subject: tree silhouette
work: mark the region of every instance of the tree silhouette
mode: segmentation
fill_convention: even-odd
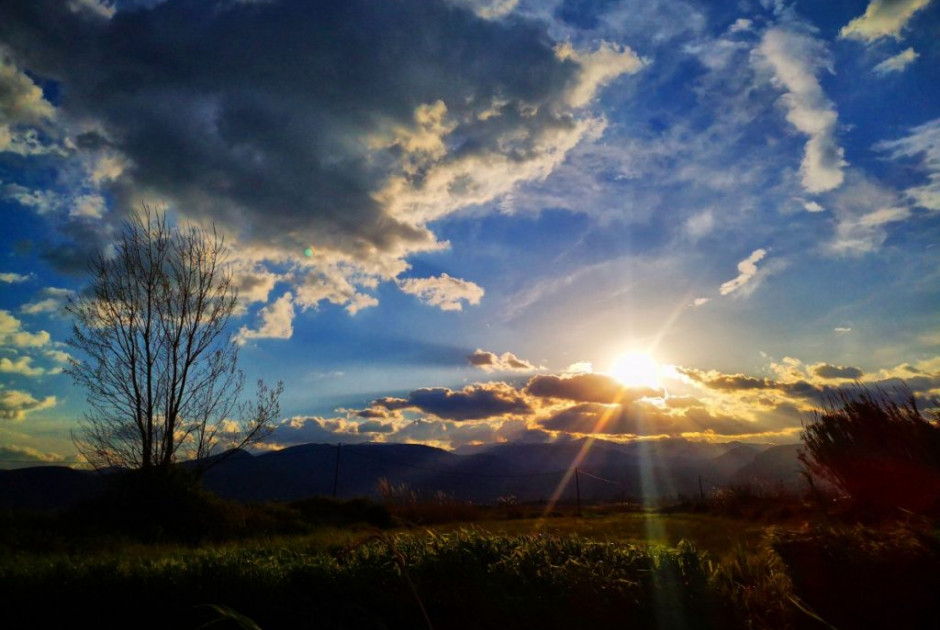
[[[830,395],[823,409],[815,413],[812,422],[805,426],[801,435],[806,447],[799,457],[809,471],[830,482],[848,495],[862,507],[890,512],[899,508],[920,513],[940,511],[940,412],[934,411],[928,416],[922,413],[913,394],[904,386],[892,395],[882,390],[870,390],[860,386],[852,390],[840,390]]]
[[[193,458],[203,466],[221,445],[240,449],[267,436],[279,411],[282,382],[272,389],[259,380],[256,400],[243,402],[244,375],[237,367],[237,347],[227,329],[238,296],[227,264],[224,239],[213,230],[170,226],[165,213],[145,207],[125,220],[112,256],[97,254],[90,263],[90,289],[70,301],[65,309],[75,318],[70,344],[81,352],[66,371],[86,392],[90,409],[72,439],[83,456],[97,468],[113,466],[166,474],[180,457]]]

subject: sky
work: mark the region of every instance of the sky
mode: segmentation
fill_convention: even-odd
[[[280,418],[265,450],[308,442],[414,442],[456,450],[505,441],[550,442],[592,437],[619,441],[681,437],[694,440],[792,443],[830,391],[862,383],[892,388],[902,382],[927,406],[940,391],[940,2],[932,0],[696,2],[692,0],[5,0],[0,6],[0,389],[0,467],[75,461],[71,435],[88,405],[63,370],[74,350],[63,304],[89,283],[85,263],[94,252],[109,252],[125,218],[145,205],[165,209],[175,223],[214,227],[225,236],[241,300],[230,330],[248,378],[284,382]]]

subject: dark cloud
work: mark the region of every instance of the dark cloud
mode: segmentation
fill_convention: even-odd
[[[369,409],[357,410],[353,412],[355,416],[366,419],[387,418],[389,415],[385,409],[367,408]]]
[[[391,433],[395,431],[395,429],[392,425],[375,421],[369,421],[358,424],[358,433]]]
[[[774,387],[773,381],[767,379],[752,377],[740,374],[735,375],[717,374],[691,368],[676,367],[680,373],[709,388],[727,391],[765,389]]]
[[[542,375],[533,377],[525,387],[525,392],[531,396],[564,399],[582,402],[607,403],[628,402],[646,397],[663,397],[663,391],[644,387],[634,388],[626,387],[611,377],[603,374],[584,373],[570,376]]]
[[[563,410],[542,421],[542,425],[547,429],[572,433],[624,435],[647,435],[676,434],[683,430],[670,415],[655,407],[646,405],[608,405],[592,403],[582,403]]]
[[[383,398],[375,400],[372,406],[392,410],[412,409],[435,415],[440,418],[459,421],[483,419],[507,415],[531,414],[532,409],[519,392],[510,386],[502,383],[490,383],[469,386],[461,390],[452,390],[445,388],[426,388],[412,391],[407,398]]]
[[[685,433],[704,433],[709,432],[721,435],[739,435],[755,433],[760,431],[753,423],[728,416],[716,416],[701,408],[689,408],[679,412],[672,412],[641,402],[625,405],[606,405],[591,403],[583,403],[567,408],[542,421],[542,425],[547,429],[572,433],[649,436],[664,435],[676,436]]]
[[[467,359],[470,364],[485,370],[504,371],[533,371],[539,369],[527,361],[519,358],[509,351],[500,356],[492,352],[477,349],[475,352],[467,356]]]
[[[812,372],[817,376],[827,379],[859,379],[863,376],[863,372],[859,368],[851,367],[838,366],[827,364],[822,364],[814,367]]]
[[[441,204],[424,185],[430,169],[496,156],[522,173],[551,156],[559,133],[581,134],[568,97],[580,79],[578,61],[558,57],[543,24],[516,19],[491,22],[443,1],[283,0],[272,2],[181,0],[123,3],[110,20],[88,11],[75,11],[59,0],[7,0],[0,9],[0,39],[10,47],[18,64],[36,75],[62,83],[60,108],[72,120],[88,121],[96,130],[78,136],[78,152],[114,149],[129,160],[127,170],[109,185],[111,194],[131,208],[145,195],[167,200],[189,217],[215,221],[236,234],[241,243],[271,251],[302,252],[306,246],[382,267],[381,275],[396,276],[403,268],[375,261],[384,254],[392,259],[437,246],[435,237],[425,226],[427,207],[443,212],[480,199],[485,182],[466,181],[447,188],[447,195],[466,191],[466,199]],[[48,252],[50,259],[67,266],[85,252],[64,245]],[[398,193],[383,190],[396,181]]]

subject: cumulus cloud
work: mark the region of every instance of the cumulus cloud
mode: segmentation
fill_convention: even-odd
[[[758,48],[755,60],[758,66],[771,70],[773,83],[786,91],[781,100],[787,111],[787,119],[798,131],[809,136],[800,168],[804,190],[814,193],[825,192],[839,187],[843,183],[844,152],[836,140],[838,117],[835,108],[824,92],[816,75],[819,70],[833,71],[828,52],[822,42],[806,34],[777,27],[766,31]]]
[[[478,349],[473,353],[467,356],[468,362],[472,365],[486,371],[533,371],[538,369],[535,365],[517,357],[511,352],[503,353],[501,356],[491,352]]]
[[[403,279],[399,281],[399,287],[404,292],[416,296],[423,302],[432,306],[436,306],[445,311],[458,311],[462,310],[464,300],[467,304],[474,305],[479,303],[484,294],[484,289],[473,282],[453,277],[443,273],[440,277],[416,278]]]
[[[17,64],[3,66],[40,114],[43,102],[26,75],[56,78],[62,87],[56,113],[73,125],[74,159],[84,163],[83,197],[72,199],[69,230],[90,230],[91,218],[110,226],[140,198],[161,199],[184,220],[219,225],[242,262],[284,275],[299,306],[306,308],[324,300],[355,311],[376,304],[376,298],[361,289],[397,279],[408,267],[407,256],[449,247],[432,232],[429,222],[464,208],[492,202],[523,182],[545,179],[581,140],[598,135],[606,123],[583,108],[614,77],[639,70],[641,62],[629,48],[607,42],[592,52],[553,43],[545,23],[520,16],[502,20],[515,5],[512,0],[380,3],[363,0],[311,3],[304,1],[204,3],[175,0],[133,3],[135,11],[105,19],[110,4],[81,0],[73,11],[57,0],[11,0],[0,6],[0,35]],[[483,290],[471,283],[447,282],[439,277],[432,288],[404,280],[401,286],[451,310],[478,299]],[[53,202],[20,191],[21,202],[44,208]],[[103,216],[97,195],[115,200],[116,213]],[[260,296],[267,284],[254,284]]]
[[[760,428],[748,421],[728,416],[714,415],[699,407],[693,407],[676,410],[664,409],[657,406],[643,403],[604,405],[593,403],[583,403],[560,411],[541,421],[542,426],[549,430],[591,435],[674,436],[696,434],[712,434],[735,436],[760,432]]]
[[[622,403],[647,398],[661,398],[664,394],[661,390],[644,387],[629,387],[625,386],[612,377],[604,374],[582,373],[562,376],[552,375],[538,375],[529,380],[524,390],[527,395],[542,398],[552,398],[583,402],[604,403]]]
[[[43,141],[36,127],[45,127],[56,115],[54,107],[44,98],[41,88],[16,65],[8,49],[0,42],[0,153],[7,152],[25,156],[46,153],[56,149]]]
[[[863,15],[853,19],[840,30],[840,37],[859,40],[867,43],[871,43],[885,37],[892,37],[896,39],[901,39],[901,32],[915,13],[928,5],[931,0],[872,0]]]
[[[30,413],[51,408],[56,405],[56,396],[48,396],[40,400],[32,396],[30,393],[17,390],[4,390],[0,392],[0,419],[8,420],[21,421]]]
[[[46,346],[51,343],[51,338],[48,332],[42,331],[34,333],[27,331],[22,328],[22,322],[6,310],[0,310],[0,346],[11,346],[19,348],[33,348]]]
[[[290,339],[293,333],[293,324],[294,312],[293,295],[288,292],[271,304],[261,309],[260,314],[261,324],[259,328],[254,330],[244,326],[240,329],[235,340],[241,345],[252,339],[270,338],[277,339]]]
[[[67,289],[52,287],[47,287],[41,291],[38,299],[23,305],[19,309],[21,313],[32,315],[44,313],[60,313],[69,297],[73,295],[73,291]]]
[[[926,172],[928,181],[924,184],[910,188],[905,191],[906,196],[916,205],[932,211],[940,211],[940,117],[911,129],[908,135],[900,139],[883,141],[875,145],[876,149],[887,152],[892,159],[905,158],[920,159],[921,171]]]
[[[425,388],[412,391],[407,398],[382,398],[374,401],[371,407],[392,410],[414,410],[435,415],[440,418],[458,421],[491,418],[495,416],[527,414],[533,410],[523,396],[514,388],[504,383],[488,383],[468,386],[460,390],[453,390],[446,388]]]
[[[594,52],[583,52],[577,50],[569,43],[560,44],[556,49],[556,53],[561,60],[574,60],[580,67],[580,80],[576,88],[569,93],[569,101],[572,106],[581,107],[589,103],[594,97],[597,90],[619,76],[636,73],[647,63],[626,46],[603,41]]]
[[[720,288],[721,295],[728,295],[740,290],[749,283],[752,284],[747,293],[754,290],[756,283],[755,278],[758,277],[758,270],[757,263],[761,261],[766,255],[766,250],[762,249],[757,249],[746,259],[738,263],[737,267],[739,272],[737,277],[722,284]]]
[[[885,60],[876,65],[873,69],[875,73],[883,76],[891,73],[904,71],[903,70],[920,56],[915,52],[913,48],[909,48]]]
[[[9,357],[0,357],[0,373],[4,373],[15,374],[28,377],[35,376],[39,376],[47,373],[45,369],[32,366],[32,358],[27,356],[22,356],[11,360]]]

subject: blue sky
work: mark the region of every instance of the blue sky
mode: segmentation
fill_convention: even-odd
[[[594,435],[618,441],[659,437],[791,443],[826,387],[904,382],[925,401],[940,391],[940,4],[931,0],[788,2],[442,0],[317,2],[293,0],[9,0],[0,7],[0,367],[0,466],[75,459],[70,433],[85,409],[84,396],[61,371],[73,351],[62,303],[87,282],[83,265],[92,251],[107,251],[125,216],[143,203],[165,208],[177,222],[216,226],[227,238],[242,300],[231,333],[241,346],[240,364],[250,378],[285,381],[281,423],[266,448],[310,441],[410,441],[456,449],[505,440],[552,441]]]

